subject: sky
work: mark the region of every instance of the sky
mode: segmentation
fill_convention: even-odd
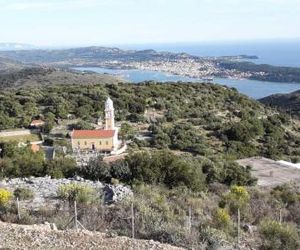
[[[229,41],[273,39],[283,39],[300,38],[300,0],[0,0],[0,42],[15,42],[31,44],[41,46],[65,46],[130,44],[184,42]]]

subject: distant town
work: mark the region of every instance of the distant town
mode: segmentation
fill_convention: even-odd
[[[235,69],[230,69],[220,68],[217,61],[209,59],[203,60],[204,59],[184,58],[172,59],[174,60],[165,59],[157,61],[153,60],[145,61],[132,61],[124,62],[115,60],[113,61],[108,61],[101,63],[100,67],[106,67],[114,69],[118,68],[125,69],[134,69],[156,71],[160,72],[164,72],[176,75],[194,78],[201,78],[207,80],[214,77],[218,77],[240,79],[245,79],[253,77],[262,76],[267,74],[264,72],[242,72]]]
[[[276,82],[300,82],[300,68],[284,67],[265,65],[261,65],[248,61],[258,58],[254,55],[243,55],[215,57],[203,57],[195,56],[183,53],[159,52],[151,49],[147,50],[122,50],[118,48],[100,47],[87,47],[83,48],[79,48],[59,50],[34,50],[4,51],[0,52],[0,57],[3,57],[18,61],[22,63],[34,65],[41,64],[45,66],[69,68],[72,67],[103,67],[115,69],[130,69],[151,70],[195,78],[210,78],[215,77],[241,79],[246,79]]]

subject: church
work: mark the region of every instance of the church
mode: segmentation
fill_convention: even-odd
[[[108,97],[105,103],[105,124],[104,129],[90,130],[73,130],[71,133],[71,142],[73,151],[93,150],[95,151],[111,153],[118,149],[118,129],[115,125],[114,108],[112,100]]]

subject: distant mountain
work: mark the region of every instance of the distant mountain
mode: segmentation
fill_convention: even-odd
[[[287,113],[297,117],[300,118],[300,90],[287,94],[277,94],[266,97],[259,100],[261,102],[266,105],[270,106],[274,108],[277,108]]]
[[[156,61],[166,59],[180,59],[188,57],[192,58],[196,58],[196,57],[182,53],[160,52],[153,50],[124,50],[117,48],[104,47],[100,47],[94,46],[95,47],[74,48],[70,49],[42,50],[41,49],[33,50],[1,51],[0,56],[7,57],[27,63],[53,64],[66,65],[74,65],[78,66],[83,65],[92,65],[101,62],[109,60],[111,61],[116,60],[123,62],[134,61],[145,61],[152,60]]]
[[[0,43],[0,51],[4,51],[17,50],[28,50],[35,49],[37,48],[33,45],[18,43]]]

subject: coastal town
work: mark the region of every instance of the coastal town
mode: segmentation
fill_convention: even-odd
[[[126,61],[116,60],[111,60],[103,61],[96,63],[94,63],[90,66],[94,66],[101,67],[111,69],[134,69],[150,71],[164,72],[169,74],[198,79],[206,81],[213,81],[213,78],[223,78],[242,79],[246,79],[265,76],[267,73],[263,71],[259,72],[255,72],[251,71],[244,72],[234,69],[226,69],[220,66],[220,59],[216,58],[197,58],[190,56],[180,57],[171,59],[167,57],[160,57],[159,60],[137,60],[139,61],[131,60]],[[225,60],[231,60],[236,61],[238,57],[229,57]]]

